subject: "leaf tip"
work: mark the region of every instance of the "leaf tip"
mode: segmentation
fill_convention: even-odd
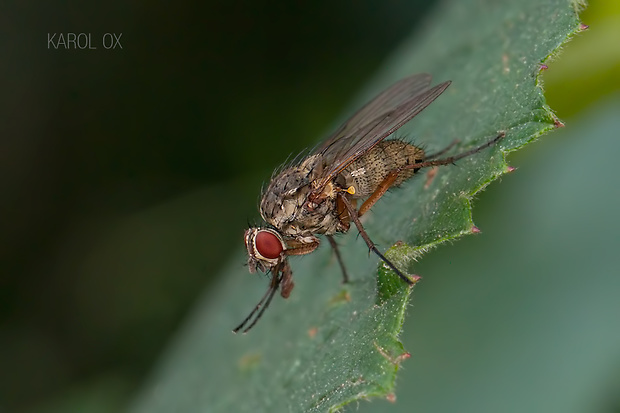
[[[397,363],[399,364],[403,361],[411,357],[411,353],[407,352],[403,352],[397,359]]]
[[[481,233],[481,231],[477,226],[473,225],[471,228],[471,233],[476,234]]]

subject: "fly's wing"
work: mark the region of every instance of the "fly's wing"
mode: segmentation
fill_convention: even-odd
[[[315,188],[319,190],[350,164],[382,140],[394,132],[418,114],[437,98],[450,85],[450,81],[444,82],[430,89],[431,76],[427,74],[417,74],[401,80],[377,96],[363,107],[350,118],[334,133],[313,151],[314,154],[321,154],[324,161],[327,166]]]

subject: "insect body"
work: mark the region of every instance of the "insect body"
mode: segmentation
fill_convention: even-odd
[[[385,139],[434,101],[451,83],[445,82],[430,88],[431,77],[427,74],[417,74],[401,80],[377,96],[356,113],[326,140],[300,161],[285,167],[273,178],[263,194],[259,211],[268,226],[248,229],[245,234],[249,271],[270,271],[272,275],[269,289],[255,308],[241,324],[232,331],[237,332],[257,313],[255,319],[243,332],[248,332],[262,315],[279,287],[284,298],[288,297],[294,285],[288,256],[308,254],[318,248],[320,241],[317,235],[324,234],[334,249],[342,269],[345,282],[349,279],[332,235],[347,232],[353,222],[370,249],[374,252],[406,282],[412,284],[411,280],[380,253],[364,229],[359,219],[392,187],[400,185],[422,168],[449,164],[480,151],[494,144],[503,137],[503,133],[477,147],[453,156],[437,159],[453,145],[430,157],[421,149],[403,141]]]

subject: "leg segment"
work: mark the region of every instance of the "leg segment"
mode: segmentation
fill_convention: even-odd
[[[363,215],[374,206],[374,205],[389,189],[393,185],[402,169],[396,169],[388,174],[386,178],[382,181],[374,192],[370,196],[361,206],[357,213],[357,217],[361,217]]]
[[[348,211],[350,217],[358,228],[360,234],[366,243],[370,250],[374,252],[393,270],[406,282],[410,285],[415,284],[410,278],[406,276],[392,263],[379,252],[375,245],[370,239],[359,219],[357,212],[351,203],[342,192],[337,195],[341,198],[343,203],[346,207]]]
[[[343,277],[343,283],[348,283],[349,280],[347,272],[343,262],[336,242],[332,235],[326,235],[327,238],[330,243],[330,244],[333,249],[338,261],[342,271]]]
[[[453,140],[449,145],[437,152],[433,154],[429,155],[426,156],[425,159],[434,159],[442,155],[447,152],[458,143],[460,143],[458,139]]]
[[[501,131],[497,136],[483,144],[477,147],[472,149],[453,156],[442,159],[436,160],[426,161],[407,165],[398,169],[402,170],[409,169],[417,169],[434,166],[438,166],[452,164],[456,161],[472,155],[485,149],[492,146],[505,137],[505,132]],[[443,151],[439,152],[443,154]],[[437,156],[438,154],[433,155]]]
[[[320,243],[319,239],[315,237],[312,237],[312,241],[308,242],[302,242],[294,240],[286,240],[287,248],[284,252],[287,256],[292,255],[305,255],[310,253],[317,249]]]
[[[438,160],[433,160],[420,162],[400,167],[389,173],[379,185],[375,191],[361,206],[357,214],[358,218],[363,215],[386,193],[396,180],[401,171],[408,169],[418,169],[427,167],[451,164],[461,159],[474,154],[482,150],[495,144],[505,136],[505,132],[501,132],[493,139],[477,147],[465,152],[453,156]],[[437,157],[444,153],[456,144],[458,140],[453,142],[441,151],[427,157],[427,159],[432,159]]]
[[[285,268],[283,270],[280,262],[272,271],[272,279],[268,290],[248,316],[232,331],[236,333],[246,325],[254,315],[258,312],[257,316],[249,326],[242,331],[245,335],[257,322],[261,317],[266,309],[269,305],[283,278],[286,277],[289,281],[293,275],[290,272],[290,268],[287,263]],[[286,269],[286,268],[288,268],[288,274]],[[282,269],[282,275],[280,273]]]

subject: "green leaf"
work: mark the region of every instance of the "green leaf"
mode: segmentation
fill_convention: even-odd
[[[620,151],[620,94],[618,89],[614,99],[602,101],[541,142],[517,154],[511,160],[519,165],[518,171],[483,193],[475,203],[474,216],[483,233],[475,237],[465,237],[453,245],[437,248],[422,259],[417,270],[425,277],[416,289],[414,312],[407,317],[401,339],[412,355],[398,374],[395,405],[382,402],[351,404],[344,411],[357,413],[454,412],[500,412],[504,413],[545,412],[579,413],[588,412],[618,412],[620,390],[620,330],[618,326],[620,281],[617,258],[620,247],[620,223],[617,219],[620,191],[614,190],[617,173],[617,155]],[[574,166],[588,159],[588,166],[577,171]]]
[[[332,411],[352,401],[377,396],[393,399],[396,374],[400,363],[409,356],[398,339],[411,289],[394,275],[370,256],[362,240],[351,234],[339,238],[342,254],[352,280],[347,286],[340,283],[340,270],[328,247],[291,261],[297,284],[289,300],[275,299],[257,326],[247,336],[228,333],[251,309],[268,287],[267,277],[249,276],[243,266],[244,254],[241,250],[223,272],[221,284],[206,296],[133,407],[134,412],[177,412]],[[399,241],[405,242],[386,253],[400,267],[413,271],[412,262],[431,246],[473,231],[470,202],[475,193],[509,170],[503,156],[558,125],[537,84],[540,66],[579,26],[576,2],[564,0],[541,0],[490,2],[456,0],[444,3],[422,29],[418,30],[403,44],[352,107],[351,111],[391,83],[412,73],[427,72],[434,75],[435,83],[450,79],[454,84],[421,115],[401,129],[397,134],[424,146],[430,153],[441,149],[458,137],[460,141],[454,153],[479,145],[503,130],[508,134],[500,144],[450,166],[439,168],[432,180],[425,174],[386,195],[364,219],[369,236],[384,249]]]

